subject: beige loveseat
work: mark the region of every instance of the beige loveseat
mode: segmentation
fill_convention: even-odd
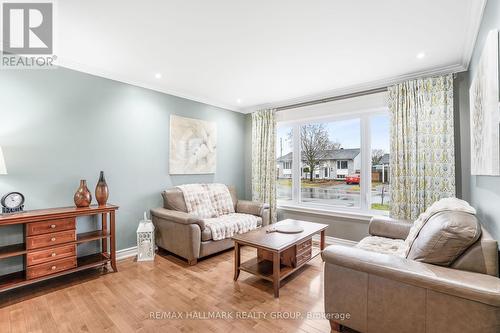
[[[360,248],[335,245],[327,247],[322,254],[325,263],[324,280],[325,312],[330,316],[332,328],[338,330],[344,326],[363,332],[454,333],[478,332],[487,333],[500,332],[500,281],[498,277],[498,250],[497,243],[479,224],[476,230],[466,229],[468,235],[478,234],[470,239],[475,241],[463,252],[457,252],[458,257],[446,266],[426,263],[419,259],[412,260],[398,255],[379,253]],[[419,257],[429,256],[431,261],[439,261],[441,254],[449,255],[453,251],[459,251],[453,244],[457,239],[457,235],[448,234],[463,221],[474,222],[475,216],[458,212],[446,212],[436,217],[432,217],[421,230],[414,243]],[[388,242],[401,240],[407,237],[411,224],[387,218],[373,218],[368,229],[372,237],[386,238]],[[429,242],[429,237],[436,236],[436,228],[442,228],[443,223],[449,228],[434,239],[435,243],[445,246],[432,257],[422,251],[422,244]]]
[[[151,210],[152,220],[156,229],[155,239],[157,246],[186,259],[190,265],[196,264],[198,259],[230,248],[234,246],[232,239],[228,238],[216,241],[213,240],[210,229],[206,228],[203,220],[192,216],[187,213],[187,209],[183,194],[181,190],[177,188],[172,188],[162,193],[164,203],[164,207]],[[243,200],[238,200],[235,188],[228,186],[236,213],[249,214],[260,217],[258,220],[258,226],[269,225],[269,206],[266,204]]]

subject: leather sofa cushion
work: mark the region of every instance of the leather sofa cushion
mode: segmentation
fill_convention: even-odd
[[[481,234],[481,228],[475,215],[463,212],[449,211],[445,211],[436,214],[430,218],[420,231],[417,237],[413,243],[408,254],[408,259],[444,266],[449,266],[463,253],[478,240]]]
[[[207,227],[205,227],[201,234],[201,240],[204,242],[209,241],[213,239],[211,229]],[[259,217],[257,219],[257,226],[260,227],[262,226],[262,219],[263,218]]]

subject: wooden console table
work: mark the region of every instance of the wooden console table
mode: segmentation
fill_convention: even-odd
[[[4,246],[0,246],[0,259],[18,256],[24,256],[24,270],[6,275],[0,276],[0,292],[90,268],[105,266],[110,262],[112,268],[116,273],[115,220],[115,213],[119,206],[109,205],[93,206],[82,208],[72,207],[35,210],[17,213],[0,215],[0,226],[23,224],[24,228],[23,243]],[[102,229],[78,234],[76,230],[77,217],[102,215]],[[77,245],[96,240],[101,240],[101,252],[83,257],[77,257]]]

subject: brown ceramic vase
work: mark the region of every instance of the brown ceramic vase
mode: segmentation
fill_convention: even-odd
[[[104,176],[104,172],[102,171],[101,170],[99,180],[96,186],[95,192],[95,196],[99,206],[105,206],[109,197],[109,190]]]
[[[77,207],[89,207],[92,200],[92,196],[87,186],[86,180],[80,180],[80,185],[76,192],[74,196],[74,202]]]

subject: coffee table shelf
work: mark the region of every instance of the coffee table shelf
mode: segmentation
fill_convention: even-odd
[[[260,260],[257,258],[253,258],[246,261],[240,265],[239,269],[246,272],[257,276],[260,278],[273,282],[273,262],[268,260]],[[295,267],[293,267],[281,264],[280,267],[280,279],[285,278],[299,269],[309,262],[310,260]],[[321,250],[318,248],[313,248],[312,253],[311,260],[320,254]]]

